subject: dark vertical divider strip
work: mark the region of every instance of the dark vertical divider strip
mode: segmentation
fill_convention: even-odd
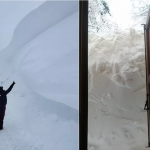
[[[88,121],[88,1],[79,1],[79,39],[79,123],[80,121],[79,130],[79,146],[80,150],[87,150],[87,139]]]

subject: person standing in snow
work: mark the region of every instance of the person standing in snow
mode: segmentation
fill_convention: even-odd
[[[3,122],[5,114],[6,107],[7,101],[7,95],[12,89],[15,83],[14,81],[9,88],[5,91],[5,89],[4,91],[2,86],[0,86],[0,130],[3,129]]]

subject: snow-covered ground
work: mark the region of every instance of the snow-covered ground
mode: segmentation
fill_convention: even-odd
[[[133,29],[123,31],[118,31],[114,34],[110,34],[102,37],[96,34],[89,34],[89,40],[88,73],[89,91],[88,124],[88,149],[91,150],[147,150],[146,146],[148,145],[147,124],[147,113],[143,110],[144,108],[146,98],[145,81],[145,51],[143,31],[137,31]]]
[[[49,150],[53,149],[58,150],[77,150],[79,143],[79,124],[78,117],[79,119],[78,104],[79,101],[78,96],[78,62],[78,19],[78,1],[61,1],[33,2],[19,2],[0,2],[0,6],[6,9],[5,10],[7,21],[2,18],[3,26],[0,25],[0,32],[4,31],[4,35],[0,34],[0,38],[4,40],[3,44],[0,48],[0,85],[4,86],[6,90],[13,81],[17,82],[9,95],[8,93],[8,103],[6,109],[6,114],[4,122],[4,129],[0,133],[0,150]],[[14,13],[9,10],[13,10],[15,5],[18,6]],[[9,33],[8,37],[3,38],[7,30]],[[30,6],[23,9],[23,4]],[[11,21],[9,19],[13,19],[13,26],[11,26]]]

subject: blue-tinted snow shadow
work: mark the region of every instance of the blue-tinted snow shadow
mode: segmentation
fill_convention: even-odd
[[[35,102],[35,106],[33,107],[36,107],[40,109],[46,113],[51,114],[56,114],[60,119],[65,120],[74,120],[77,124],[79,121],[79,111],[73,108],[62,103],[47,99],[43,97],[36,93],[33,93],[34,96],[38,98],[33,100],[35,100],[34,104]],[[36,105],[37,103],[37,107]]]

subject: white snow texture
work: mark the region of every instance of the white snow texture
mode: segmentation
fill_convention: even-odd
[[[79,79],[78,75],[79,69],[78,65],[79,61],[78,59],[79,47],[78,35],[79,31],[78,26],[78,1],[50,1],[42,2],[38,1],[32,2],[16,2],[0,1],[0,11],[4,13],[0,16],[1,19],[0,30],[0,85],[7,89],[14,80],[16,83],[13,89],[7,97],[8,101],[4,123],[4,129],[0,133],[0,150],[49,150],[53,149],[58,150],[78,150],[78,118],[79,89],[78,85]]]
[[[132,29],[123,31],[119,30],[115,33],[103,36],[95,34],[89,33],[89,37],[88,76],[89,92],[88,127],[88,149],[91,150],[144,150],[148,144],[147,125],[147,113],[143,110],[144,108],[146,97],[145,85],[146,81],[145,72],[145,56],[144,35],[143,31],[139,31]]]

